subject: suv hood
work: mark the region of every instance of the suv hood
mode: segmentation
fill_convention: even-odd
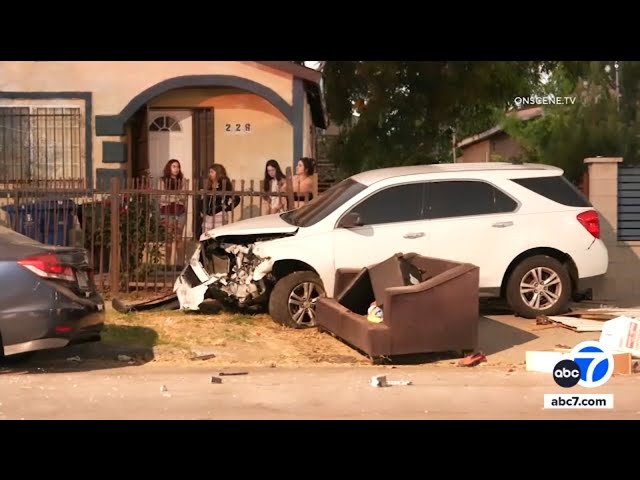
[[[243,220],[226,225],[204,232],[200,238],[200,242],[209,239],[215,239],[222,236],[234,235],[251,235],[274,234],[291,234],[296,232],[300,228],[286,222],[280,218],[280,214],[272,214]]]

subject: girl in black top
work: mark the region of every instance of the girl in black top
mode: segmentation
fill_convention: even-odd
[[[204,227],[205,232],[227,223],[227,213],[233,210],[240,202],[240,197],[237,195],[230,195],[226,192],[232,192],[233,188],[232,183],[227,174],[225,167],[220,164],[215,164],[210,167],[208,176],[207,189],[212,192],[208,197],[206,203]]]

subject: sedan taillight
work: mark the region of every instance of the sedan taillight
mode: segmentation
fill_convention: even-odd
[[[53,253],[48,253],[46,254],[33,256],[19,261],[17,263],[26,268],[38,276],[44,278],[62,280],[73,282],[75,281],[75,276],[72,268],[61,264],[57,256]]]

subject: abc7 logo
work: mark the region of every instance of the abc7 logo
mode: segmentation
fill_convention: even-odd
[[[588,388],[593,388],[598,387],[604,384],[611,378],[614,367],[614,362],[613,355],[602,348],[598,342],[591,341],[581,343],[572,349],[565,359],[558,362],[553,369],[553,378],[558,385],[564,388],[570,388],[577,385]]]

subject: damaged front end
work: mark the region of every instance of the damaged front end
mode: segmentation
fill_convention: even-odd
[[[207,239],[201,242],[191,259],[189,264],[175,282],[174,289],[182,310],[198,310],[203,301],[209,298],[240,307],[246,307],[266,303],[275,279],[271,275],[274,262],[270,257],[259,254],[259,246],[263,242],[291,235],[292,234],[281,234],[254,236],[229,236],[216,239]]]

